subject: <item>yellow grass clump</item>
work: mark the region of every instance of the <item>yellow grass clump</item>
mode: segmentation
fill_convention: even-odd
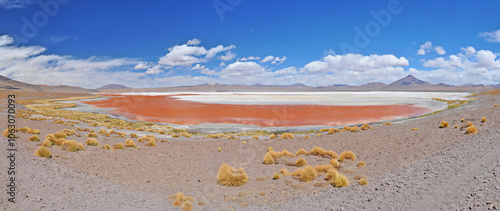
[[[188,197],[184,196],[185,195],[179,192],[174,196],[168,197],[170,198],[174,198],[173,206],[179,207],[184,204],[183,203],[191,201],[195,201],[194,200],[192,197]]]
[[[281,139],[293,139],[294,138],[294,134],[290,133],[283,133],[281,137]]]
[[[478,132],[478,130],[474,127],[476,126],[469,126],[468,128],[467,126],[466,134],[474,134]]]
[[[98,135],[95,133],[90,133],[86,136],[89,137],[94,138],[98,138]]]
[[[330,169],[327,173],[324,179],[328,181],[335,177],[335,176],[338,172],[337,169]]]
[[[364,161],[360,161],[357,163],[357,167],[364,167],[366,165]]]
[[[352,127],[350,128],[350,132],[359,132],[362,130],[357,126]]]
[[[300,149],[296,152],[295,156],[304,155],[308,155],[308,152],[304,149]]]
[[[79,150],[83,150],[81,151],[85,150],[84,145],[81,143],[77,143],[77,149]]]
[[[26,126],[26,127],[16,129],[18,130],[17,131],[21,132],[25,132],[24,133],[28,131],[30,128]]]
[[[386,122],[382,125],[384,126],[389,125],[393,125],[389,122]]]
[[[310,138],[309,134],[308,134],[303,138],[306,139]]]
[[[283,150],[280,154],[281,157],[295,157],[293,156],[295,155],[290,152],[286,150]]]
[[[86,140],[85,143],[87,145],[91,146],[95,146],[99,145],[99,143],[97,139],[93,138],[90,138]]]
[[[346,176],[338,172],[337,172],[330,181],[333,186],[339,188],[337,187],[341,187],[348,186],[349,185],[349,181]]]
[[[358,184],[363,185],[367,185],[368,183],[369,182],[365,179],[360,179],[358,183]]]
[[[124,149],[124,144],[123,143],[119,143],[115,145],[112,147],[115,149]]]
[[[439,128],[445,128],[449,127],[449,123],[445,121],[441,121]]]
[[[327,136],[328,135],[333,134],[339,132],[343,131],[342,130],[335,128],[331,128],[329,129],[328,130]],[[320,131],[321,133],[321,130]]]
[[[466,123],[466,127],[474,126],[473,125],[473,123],[469,121],[469,122]]]
[[[205,137],[208,138],[212,138],[216,139],[221,138],[227,138],[227,136],[222,133],[219,133],[215,134],[209,134]]]
[[[280,152],[270,151],[266,153],[263,159],[263,163],[267,165],[274,164],[274,159],[275,159],[280,156]]]
[[[356,180],[364,179],[368,178],[364,175],[360,175],[362,174],[356,176],[352,179]]]
[[[339,162],[344,162],[345,159],[351,159],[352,161],[356,161],[356,157],[354,153],[351,151],[345,151],[341,153],[339,157]]]
[[[412,128],[412,130],[418,130],[418,127],[414,127],[416,128]]]
[[[58,139],[62,138],[66,139],[67,137],[68,136],[64,133],[60,132],[56,132],[54,135],[55,138]]]
[[[52,156],[52,154],[46,147],[42,146],[38,148],[34,153],[35,156],[46,158],[51,158]]]
[[[456,125],[454,125],[454,128],[458,128],[458,126]]]
[[[482,123],[487,122],[487,119],[484,117],[482,117],[481,122],[484,122]]]
[[[77,144],[76,140],[66,140],[68,141],[64,141],[60,148],[60,150],[65,150],[71,152],[75,152],[79,150],[78,146],[78,142]]]
[[[499,105],[497,104],[495,104],[494,107],[499,107]]]
[[[344,126],[342,130],[341,131],[341,132],[350,131],[351,129],[352,128],[348,126]]]
[[[134,133],[131,133],[130,136],[132,138],[138,138],[138,135]]]
[[[245,169],[240,168],[237,170],[225,163],[223,163],[220,168],[218,172],[217,181],[220,184],[224,186],[236,187],[244,185],[248,181],[248,177],[244,170]]]
[[[325,131],[328,131],[331,130],[331,129],[328,129],[328,128],[323,128],[319,130],[319,132],[325,132]],[[333,129],[333,128],[332,129]]]
[[[187,138],[191,138],[192,136],[193,135],[187,132],[180,132],[179,135]]]
[[[315,168],[309,165],[305,167],[297,170],[292,173],[292,176],[298,177],[298,179],[302,182],[310,182],[315,179],[317,178],[317,172]]]
[[[152,146],[155,147],[156,145],[156,141],[153,137],[152,140],[151,138],[149,142],[144,145],[148,146]]]
[[[9,129],[6,129],[3,133],[4,137],[8,137],[9,133],[10,135]]]
[[[268,153],[269,151],[273,151],[275,150],[271,147],[268,147],[267,149]]]
[[[330,165],[331,165],[335,168],[339,168],[340,166],[340,164],[336,158],[332,158],[330,161]]]
[[[33,134],[40,134],[40,130],[38,129],[30,129],[29,128],[28,133]]]
[[[136,146],[134,141],[129,139],[126,139],[125,143],[125,147],[134,147],[135,149]]]
[[[280,173],[286,177],[286,176],[290,175],[290,173],[287,169],[283,168],[280,170]]]
[[[329,164],[322,164],[324,165],[319,165],[315,166],[316,171],[319,173],[326,173],[334,168],[333,167],[333,166]]]
[[[39,137],[36,135],[34,135],[30,137],[29,140],[29,141],[38,142],[40,141]]]
[[[257,140],[260,138],[257,136],[253,136],[252,139]]]
[[[312,150],[309,151],[310,156],[311,155],[323,157],[336,158],[338,157],[337,153],[336,153],[333,151],[327,151],[320,147],[315,146]]]
[[[101,128],[99,132],[101,134],[105,134],[103,133],[107,134],[108,133],[106,129],[102,128]]]
[[[330,151],[326,151],[325,155],[330,157],[331,158],[337,159],[338,158],[338,154],[336,152],[329,150]]]
[[[241,144],[246,144],[246,141],[242,141]]]
[[[192,211],[194,208],[191,202],[189,201],[187,201],[183,203],[182,208],[183,211]]]
[[[275,134],[271,134],[270,137],[270,139],[275,139],[276,137],[276,135]]]
[[[297,167],[301,167],[306,165],[307,163],[305,159],[301,157],[295,162],[295,166]]]
[[[45,140],[42,144],[42,146],[49,148],[53,147],[52,146],[52,144],[49,140]]]
[[[373,129],[370,125],[366,124],[364,124],[361,126],[361,130],[364,130]]]
[[[55,145],[61,145],[67,140],[63,138],[60,138],[56,140],[54,144]]]
[[[108,145],[110,144],[106,144],[103,148],[103,149],[108,150],[112,148]]]
[[[280,176],[276,173],[275,172],[272,178],[273,180],[277,180],[280,179]]]
[[[466,121],[463,117],[460,121],[461,122],[465,122]]]
[[[221,152],[221,148],[219,146],[218,151],[219,152]]]

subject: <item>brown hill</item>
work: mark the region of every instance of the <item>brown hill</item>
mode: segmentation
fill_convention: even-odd
[[[7,77],[3,76],[0,75],[0,91],[11,91],[34,92],[57,92],[84,93],[97,92],[97,90],[87,89],[82,88],[78,87],[62,85],[57,86],[39,85],[35,85],[14,80]]]

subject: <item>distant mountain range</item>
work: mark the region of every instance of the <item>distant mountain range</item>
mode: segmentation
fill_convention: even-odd
[[[500,85],[493,85],[485,86],[481,84],[477,85],[468,85],[454,86],[441,83],[437,84],[433,84],[419,79],[411,75],[405,77],[387,85],[379,82],[368,83],[360,86],[351,86],[343,84],[337,84],[330,86],[325,86],[311,87],[303,84],[281,85],[265,85],[261,84],[249,85],[239,85],[237,84],[229,85],[213,83],[209,84],[203,84],[194,86],[172,87],[150,88],[131,88],[118,84],[111,84],[105,85],[97,89],[87,89],[78,87],[61,85],[59,86],[36,85],[20,82],[0,75],[0,91],[4,90],[34,92],[64,92],[79,93],[102,92],[122,92],[126,91],[131,92],[214,92],[243,92],[247,91],[278,92],[323,91],[451,91],[480,92],[495,89],[499,89]]]

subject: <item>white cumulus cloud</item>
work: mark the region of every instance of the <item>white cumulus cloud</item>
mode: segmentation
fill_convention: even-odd
[[[487,32],[481,33],[477,36],[481,37],[484,37],[487,42],[498,43],[500,43],[500,29],[497,30],[492,32]]]

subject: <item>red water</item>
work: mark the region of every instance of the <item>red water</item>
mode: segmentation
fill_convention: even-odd
[[[267,127],[276,126],[291,126],[324,125],[336,126],[340,125],[365,123],[369,122],[384,121],[400,117],[411,117],[429,112],[432,109],[408,105],[387,105],[353,106],[311,105],[245,105],[223,104],[211,104],[188,101],[178,100],[169,96],[121,96],[100,100],[83,102],[95,106],[102,108],[114,108],[108,113],[125,117],[134,120],[185,125],[196,125],[202,123],[234,123]]]

